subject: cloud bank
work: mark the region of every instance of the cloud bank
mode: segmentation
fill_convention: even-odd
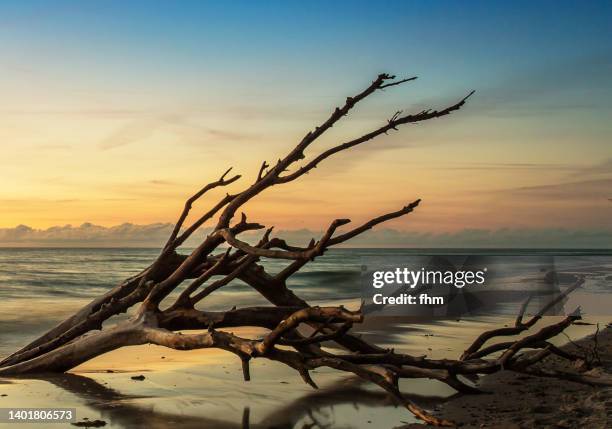
[[[379,229],[365,233],[349,242],[351,247],[394,247],[427,248],[572,248],[608,249],[612,248],[612,228],[588,229],[534,228],[530,229],[500,229],[496,230],[476,229],[464,229],[456,232],[444,233],[402,231],[391,229]],[[171,231],[173,225],[169,223],[158,223],[146,225],[137,225],[126,223],[117,226],[107,227],[86,223],[79,226],[64,225],[41,230],[22,225],[12,228],[0,228],[0,247],[159,247],[164,243]],[[297,245],[304,245],[312,238],[320,237],[323,232],[305,229],[278,231],[278,235]],[[187,247],[194,246],[208,230],[201,230],[186,243]],[[245,240],[250,241],[256,240],[255,234],[245,235]]]
[[[14,228],[0,228],[0,246],[7,247],[109,247],[159,247],[172,230],[172,223],[158,223],[146,225],[137,225],[126,223],[111,227],[105,227],[89,223],[85,223],[77,227],[70,225],[51,227],[47,229],[34,229],[25,225],[20,225]]]

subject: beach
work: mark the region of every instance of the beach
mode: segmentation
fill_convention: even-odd
[[[312,424],[325,424],[335,428],[399,427],[419,423],[408,411],[398,405],[377,387],[327,369],[317,369],[312,376],[320,386],[319,391],[307,386],[295,372],[285,366],[257,358],[252,365],[252,381],[243,381],[239,360],[231,354],[216,350],[178,351],[156,346],[145,345],[125,348],[108,353],[74,369],[70,373],[32,378],[3,379],[0,384],[0,407],[47,407],[51,406],[77,408],[77,421],[103,421],[111,428],[166,427],[176,424],[189,428],[300,428]],[[601,420],[601,414],[594,413],[610,399],[593,395],[601,391],[571,383],[529,379],[513,374],[501,373],[484,378],[482,388],[495,391],[493,395],[458,396],[450,387],[434,381],[415,379],[400,382],[403,392],[424,407],[470,427],[496,427],[495,422],[507,424],[511,427],[531,427],[524,411],[535,403],[525,393],[536,396],[552,385],[559,396],[547,399],[546,404],[561,399],[561,393],[578,395],[584,401],[597,404],[589,414],[590,418]],[[491,324],[492,320],[455,322],[414,328],[411,345],[403,347],[402,351],[418,354],[423,353],[434,358],[456,356],[475,334]],[[593,332],[593,326],[579,325],[571,328],[568,333],[573,339]],[[558,409],[546,405],[535,418],[557,420]],[[607,352],[601,357],[610,358],[610,338],[609,330],[600,335]],[[257,336],[257,331],[233,331],[244,336]],[[523,426],[513,420],[517,415],[524,419]],[[19,424],[25,428],[42,426],[34,424]],[[509,386],[514,389],[512,396],[506,390]],[[71,427],[67,422],[56,426]]]
[[[489,393],[476,396],[459,396],[446,402],[436,410],[439,414],[456,422],[463,428],[493,428],[516,429],[539,428],[563,429],[578,428],[609,428],[612,424],[612,387],[587,386],[582,384],[555,379],[535,377],[508,372],[501,372],[485,377],[480,387]],[[599,351],[603,365],[585,373],[593,376],[612,375],[612,329],[609,327],[598,334]],[[543,366],[569,370],[575,369],[558,357],[550,357]],[[589,336],[575,343],[580,347],[592,345],[593,337]],[[431,425],[403,425],[404,429],[431,428]],[[565,349],[569,351],[575,351],[579,348],[573,344],[566,344]]]
[[[143,427],[234,428],[391,428],[420,424],[412,414],[396,403],[379,387],[329,369],[317,369],[311,374],[320,388],[316,390],[305,384],[295,371],[283,365],[263,359],[253,359],[250,382],[243,381],[240,361],[234,355],[215,349],[179,351],[152,345],[127,347],[102,355],[64,374],[44,375],[28,378],[0,379],[0,407],[75,407],[78,423],[104,422],[105,427],[126,429]],[[1,356],[6,355],[71,313],[101,291],[142,268],[157,251],[150,249],[76,249],[59,251],[49,250],[3,251],[4,260],[0,260],[0,276],[3,298],[0,302]],[[494,391],[493,395],[462,396],[446,385],[436,381],[421,379],[400,380],[401,390],[425,409],[470,427],[538,427],[539,423],[567,419],[571,427],[582,419],[594,428],[602,422],[602,407],[610,407],[605,391],[578,386],[574,383],[532,379],[504,372],[484,378],[481,382],[484,389]],[[481,331],[512,324],[516,308],[509,306],[507,314],[474,316],[460,319],[434,319],[417,323],[407,323],[390,318],[367,318],[364,324],[354,326],[354,331],[384,347],[393,347],[396,351],[435,358],[457,358]],[[363,254],[398,254],[398,250],[352,250],[331,253],[295,279],[295,288],[313,304],[359,306],[359,263]],[[227,309],[234,305],[262,305],[246,287],[236,283],[210,303],[213,309]],[[610,318],[584,316],[584,324],[572,326],[566,332],[575,341],[594,333],[596,322],[603,328]],[[562,404],[562,394],[576,394],[579,399],[569,404],[589,411],[584,417],[574,416],[572,409],[561,411],[554,403]],[[266,331],[256,328],[239,328],[230,331],[246,338],[258,338]],[[594,280],[610,275],[610,266],[589,264]],[[542,391],[558,394],[547,399],[540,413],[529,410],[538,404],[537,396]],[[559,316],[550,316],[540,321],[536,328],[559,320]],[[601,331],[602,344],[609,348],[609,331]],[[553,340],[556,345],[566,344],[569,339],[562,335]],[[38,428],[43,426],[23,423],[19,427]],[[74,427],[67,423],[58,423],[52,427]],[[0,423],[0,427],[15,427],[7,423]]]

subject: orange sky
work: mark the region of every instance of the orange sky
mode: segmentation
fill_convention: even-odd
[[[481,118],[477,96],[454,116],[411,127],[332,158],[303,179],[265,193],[247,207],[251,218],[283,228],[321,228],[332,218],[349,216],[356,221],[395,209],[419,197],[424,200],[416,214],[389,224],[395,228],[449,231],[465,228],[539,227],[580,227],[609,224],[609,204],[605,193],[611,180],[610,161],[594,162],[592,155],[570,135],[542,136],[537,129],[526,139],[522,130],[510,135],[517,122],[505,119]],[[236,117],[219,107],[219,113],[205,115],[188,112],[181,117],[134,118],[130,115],[86,114],[77,111],[55,114],[27,114],[3,118],[6,126],[0,131],[2,140],[15,142],[3,149],[2,227],[24,224],[39,228],[87,222],[108,226],[126,222],[140,224],[174,221],[184,199],[208,181],[215,180],[229,165],[245,176],[229,189],[234,192],[252,181],[262,159],[275,160],[297,142],[302,134],[323,118],[334,102],[340,102],[344,94],[320,101],[320,108],[304,117],[286,119],[275,111],[264,117],[240,118],[239,132],[231,122]],[[362,108],[309,150],[310,155],[380,124],[394,107],[390,102],[375,121],[373,109]],[[223,193],[217,192],[204,199],[197,208],[204,209]],[[375,96],[378,104],[384,100],[384,94]],[[441,97],[450,103],[457,97]],[[551,154],[552,144],[560,150]],[[408,94],[408,88],[396,90]]]

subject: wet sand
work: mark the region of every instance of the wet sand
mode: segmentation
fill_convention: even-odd
[[[229,353],[217,350],[178,351],[149,345],[123,348],[104,355],[76,368],[69,374],[55,375],[30,379],[25,378],[0,380],[0,398],[0,407],[77,407],[77,420],[103,420],[111,428],[255,428],[292,428],[315,427],[344,428],[390,428],[417,423],[412,415],[394,402],[376,387],[332,370],[318,369],[312,374],[321,389],[315,390],[304,384],[296,372],[282,365],[262,359],[253,360],[252,381],[244,383],[238,359]],[[394,346],[397,350],[415,354],[426,354],[432,357],[457,357],[478,332],[505,323],[500,319],[481,319],[470,321],[449,321],[428,325],[392,326],[388,323],[374,323],[358,328],[366,337],[375,338],[382,345]],[[477,427],[492,420],[492,415],[511,416],[510,405],[496,404],[495,395],[462,397],[444,384],[427,380],[402,380],[401,389],[428,410],[442,410],[446,417]],[[572,389],[585,401],[594,401],[591,390],[582,390],[574,384],[561,384],[562,390],[548,380],[540,382],[518,379],[513,375],[502,374],[488,377],[485,382],[530,391],[535,395],[551,386],[570,394]],[[592,333],[593,326],[575,326],[568,331],[574,339]],[[559,412],[555,409],[541,408],[542,413],[532,413],[538,420]],[[252,329],[232,331],[242,336],[255,337],[262,332]],[[525,421],[530,417],[521,405],[513,404]],[[20,423],[19,428],[37,428],[48,426]],[[51,427],[74,427],[66,422]],[[567,341],[564,337],[557,337],[557,344]],[[12,423],[0,426],[15,428]],[[509,384],[509,380],[516,380],[517,385]],[[143,380],[131,379],[143,375]],[[469,414],[458,414],[461,409]]]
[[[489,428],[512,429],[543,428],[557,429],[584,428],[603,429],[612,427],[612,387],[594,387],[556,379],[535,377],[505,371],[485,377],[480,387],[489,393],[476,396],[459,395],[436,409],[437,413],[465,428]],[[585,373],[591,375],[612,375],[612,328],[609,327],[598,334],[600,356],[603,365]],[[565,361],[555,356],[549,358],[541,365],[570,371],[575,370]],[[418,429],[433,428],[433,426],[418,424],[410,424],[396,427],[403,429]],[[574,343],[580,346],[592,346],[592,338],[586,338]],[[577,351],[575,344],[568,344],[564,348],[569,351]]]

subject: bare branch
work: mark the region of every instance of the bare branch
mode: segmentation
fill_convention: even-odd
[[[265,160],[263,161],[257,176],[256,182],[258,182],[262,180],[262,179],[265,175],[265,171],[269,166],[269,165]]]
[[[236,175],[226,180],[225,177],[228,175],[232,168],[231,166],[217,181],[209,183],[197,192],[185,202],[184,208],[178,220],[175,225],[173,230],[164,247],[165,250],[172,245],[177,237],[180,230],[192,207],[193,203],[203,196],[208,191],[220,186],[225,186],[234,182],[240,178],[240,175]]]
[[[238,265],[231,273],[227,275],[223,278],[211,284],[190,299],[190,303],[192,306],[200,301],[213,292],[226,285],[230,282],[236,278],[247,268],[254,262],[257,260],[257,256],[247,255],[238,263]]]
[[[253,185],[236,196],[236,198],[229,204],[221,215],[218,222],[216,229],[222,229],[228,226],[232,217],[241,206],[267,188],[274,185],[286,181],[280,178],[280,174],[286,171],[291,164],[304,158],[304,150],[324,133],[328,130],[352,109],[356,104],[372,94],[386,85],[386,87],[396,85],[413,80],[412,78],[389,84],[386,82],[395,78],[395,76],[384,74],[380,74],[367,88],[360,93],[352,97],[347,97],[345,104],[341,107],[335,109],[327,120],[312,131],[307,133],[303,139],[290,151],[288,155],[278,161],[275,166],[264,175],[262,173],[264,168],[261,168],[256,181]]]
[[[301,323],[307,321],[315,321],[324,322],[330,320],[348,322],[362,322],[363,316],[359,313],[351,312],[341,307],[309,307],[300,310],[294,313],[286,319],[281,322],[277,327],[264,337],[263,341],[258,346],[257,350],[261,355],[265,355],[280,339],[283,335],[290,331],[295,329]]]
[[[421,200],[420,199],[411,203],[397,211],[385,214],[375,218],[352,230],[329,239],[326,244],[326,248],[332,246],[345,242],[383,222],[411,213],[419,205]],[[309,260],[296,260],[289,265],[276,275],[275,278],[278,281],[284,282],[291,276],[300,270]]]
[[[335,219],[320,240],[316,243],[312,243],[306,248],[298,248],[289,246],[283,241],[278,241],[274,243],[278,246],[290,250],[278,250],[270,249],[269,246],[260,247],[252,246],[247,243],[236,238],[230,229],[227,228],[216,231],[228,244],[248,254],[260,257],[274,258],[279,259],[292,259],[296,260],[301,259],[310,260],[324,252],[327,245],[336,229],[341,226],[350,222],[348,219]]]
[[[383,89],[394,86],[399,85],[406,82],[412,81],[417,79],[416,75],[415,77],[413,77],[402,79],[398,81],[388,83],[380,86],[379,89]]]
[[[454,111],[458,110],[464,105],[466,101],[474,92],[474,90],[457,103],[440,111],[434,110],[435,111],[426,110],[414,115],[409,115],[403,116],[395,115],[388,121],[387,125],[381,127],[360,137],[334,147],[325,151],[303,166],[293,173],[276,178],[276,183],[286,183],[294,180],[315,168],[322,161],[338,152],[349,149],[360,144],[367,142],[391,130],[396,130],[399,125],[420,122],[448,115]]]
[[[219,201],[216,205],[198,219],[179,236],[173,242],[170,247],[176,249],[181,245],[199,228],[207,221],[211,219],[218,211],[232,201],[236,196],[227,194],[224,198]]]
[[[175,303],[173,307],[179,306],[190,305],[190,297],[194,291],[195,291],[203,284],[207,281],[214,275],[218,273],[221,266],[225,263],[229,256],[231,249],[228,248],[226,252],[215,263],[212,267],[205,271],[198,277],[180,294]]]
[[[483,332],[462,354],[461,359],[469,359],[489,340],[498,336],[510,336],[517,335],[535,325],[547,311],[565,299],[572,292],[584,283],[584,278],[580,277],[574,284],[570,286],[564,291],[551,300],[544,306],[527,322],[523,324],[522,320],[530,298],[523,303],[515,322],[515,326],[495,329]]]
[[[313,344],[334,340],[343,336],[352,328],[352,322],[346,322],[334,331],[327,334],[318,335],[314,335],[307,338],[293,339],[283,339],[280,343],[283,345],[288,345],[293,346]]]
[[[331,246],[345,242],[383,222],[403,216],[412,212],[420,204],[421,200],[418,199],[399,210],[394,212],[388,213],[373,219],[354,229],[329,240],[328,245]]]
[[[158,326],[173,331],[194,330],[207,329],[211,327],[216,329],[221,328],[244,326],[254,326],[273,329],[283,320],[300,309],[299,307],[266,306],[268,307],[249,307],[217,312],[198,310],[192,307],[190,308],[180,307],[167,309],[159,314],[158,319]]]

